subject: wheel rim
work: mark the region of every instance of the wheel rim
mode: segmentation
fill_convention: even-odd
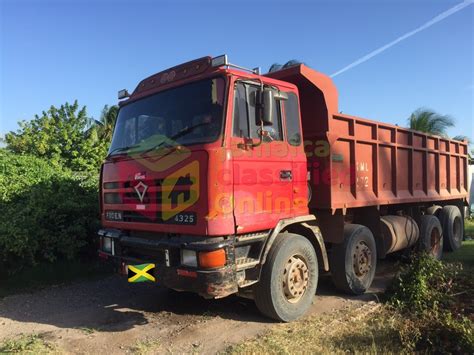
[[[430,241],[431,243],[430,248],[430,252],[431,254],[436,256],[440,250],[441,246],[441,242],[440,244],[441,239],[441,235],[438,229],[437,228],[433,228],[432,232],[431,230]]]
[[[367,244],[363,241],[359,241],[355,246],[353,256],[353,265],[355,273],[357,277],[362,278],[366,276],[372,268],[372,252]]]
[[[309,281],[309,270],[306,261],[303,257],[298,255],[294,255],[289,258],[285,266],[283,273],[283,289],[285,297],[289,303],[296,303],[302,298],[306,291],[308,287]]]

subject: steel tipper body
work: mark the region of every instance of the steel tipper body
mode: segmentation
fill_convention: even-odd
[[[301,115],[312,185],[315,191],[309,207],[319,209],[343,209],[376,205],[398,204],[460,199],[467,199],[467,143],[424,133],[385,123],[339,113],[337,89],[330,78],[303,65],[299,65],[288,69],[269,74],[270,77],[293,83],[298,87],[301,105]],[[328,147],[329,153],[322,149]]]
[[[350,293],[364,293],[374,278],[377,259],[397,250],[417,246],[439,256],[444,247],[453,250],[459,246],[463,219],[458,210],[466,201],[467,144],[338,113],[336,88],[329,77],[300,65],[262,76],[255,70],[246,70],[229,63],[226,56],[213,58],[206,57],[163,71],[140,82],[132,94],[120,91],[120,109],[110,150],[101,172],[101,210],[102,222],[100,255],[114,261],[120,270],[129,274],[129,280],[154,281],[172,289],[196,292],[205,297],[224,297],[234,293],[254,299],[262,313],[279,320],[289,321],[303,315],[312,302],[320,272],[330,271],[336,287]]]

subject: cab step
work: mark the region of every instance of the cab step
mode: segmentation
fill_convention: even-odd
[[[252,233],[236,236],[235,244],[238,245],[244,245],[244,244],[256,242],[263,241],[268,237],[269,233],[270,232],[261,232],[257,233]]]
[[[239,288],[244,288],[252,285],[258,282],[258,280],[251,280],[247,279],[238,284]]]
[[[244,257],[240,258],[237,258],[236,261],[236,265],[237,271],[251,268],[259,264],[259,260],[254,258]]]

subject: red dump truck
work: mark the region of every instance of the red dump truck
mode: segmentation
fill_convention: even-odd
[[[407,248],[419,248],[439,258],[444,250],[450,251],[459,248],[463,237],[463,211],[467,201],[467,144],[384,123],[339,113],[337,88],[329,77],[300,64],[263,75],[256,69],[249,70],[229,63],[227,56],[201,58],[166,70],[142,80],[131,95],[125,90],[119,91],[120,109],[109,153],[101,169],[100,191],[102,227],[100,231],[100,255],[116,263],[118,270],[127,274],[129,282],[152,281],[174,290],[194,292],[208,298],[219,298],[234,294],[253,299],[264,315],[282,321],[291,321],[304,314],[312,302],[320,272],[329,272],[337,289],[353,294],[361,294],[371,286],[378,259]]]

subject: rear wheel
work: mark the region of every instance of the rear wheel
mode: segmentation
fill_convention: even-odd
[[[432,215],[437,217],[438,218],[443,208],[441,206],[437,205],[433,205],[433,206],[428,207],[425,214],[428,215]]]
[[[370,230],[365,226],[354,224],[349,224],[344,226],[344,239],[343,243],[333,245],[332,249],[330,270],[333,282],[338,289],[350,294],[362,294],[369,288],[373,280],[375,273],[377,257],[375,240]]]
[[[451,205],[443,207],[440,213],[439,218],[442,226],[444,243],[444,250],[450,251],[454,251],[460,248],[462,244],[463,235],[464,229],[463,222],[464,222],[460,211],[458,207]]]
[[[254,292],[256,305],[263,314],[276,320],[287,322],[294,320],[303,315],[311,305],[316,290],[318,278],[318,266],[316,253],[311,243],[304,237],[296,234],[282,233],[277,239],[271,248],[263,268],[259,283],[255,285]]]
[[[435,216],[429,215],[421,215],[420,238],[419,243],[421,250],[426,252],[433,257],[437,259],[441,259],[443,248],[443,233],[441,225],[439,220]]]

